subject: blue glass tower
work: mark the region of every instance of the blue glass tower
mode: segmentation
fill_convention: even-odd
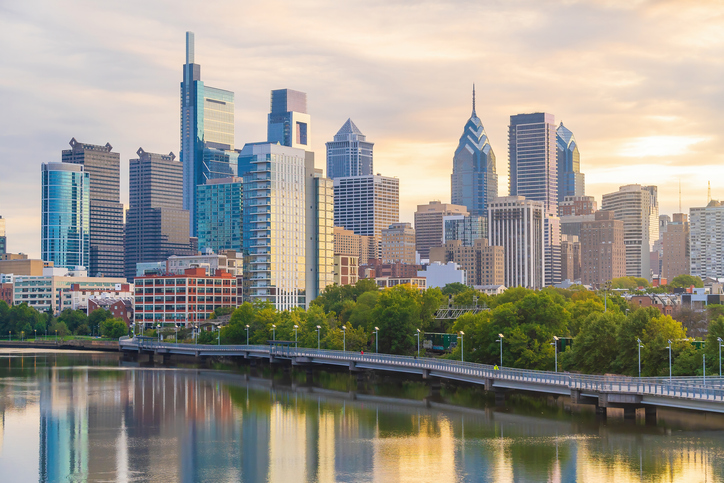
[[[234,93],[232,92],[207,86],[201,81],[200,65],[195,64],[194,37],[193,32],[186,32],[186,62],[183,68],[183,80],[181,84],[181,144],[180,157],[184,172],[183,209],[190,211],[191,228],[195,237],[196,220],[195,205],[196,186],[204,184],[208,179],[224,178],[237,175],[238,161],[238,151],[234,150]]]
[[[561,122],[556,132],[557,158],[558,184],[558,203],[563,202],[566,196],[585,196],[585,179],[584,174],[580,172],[580,156],[576,141],[571,131],[567,128]]]
[[[482,123],[475,113],[475,90],[473,85],[473,103],[472,114],[466,124],[453,158],[453,172],[451,180],[452,192],[452,204],[466,206],[471,215],[487,216],[488,204],[498,196],[498,177],[496,171],[496,158]]]
[[[373,175],[373,143],[367,141],[366,137],[349,118],[334,137],[334,141],[326,143],[327,153],[327,176],[331,179],[340,177]]]
[[[202,251],[208,247],[218,253],[221,250],[231,250],[242,251],[242,237],[243,179],[238,177],[208,180],[206,184],[197,186],[196,201],[196,209],[198,216],[197,232],[198,236],[198,247]]]
[[[72,269],[78,266],[88,266],[90,258],[90,178],[83,165],[64,163],[48,163],[42,165],[42,217],[41,238],[42,260],[53,262],[55,267],[63,267]]]

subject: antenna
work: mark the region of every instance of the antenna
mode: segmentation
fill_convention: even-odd
[[[475,84],[473,83],[472,102],[472,111],[474,117],[476,114],[475,95]]]

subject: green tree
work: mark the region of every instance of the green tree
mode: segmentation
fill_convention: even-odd
[[[724,339],[724,316],[719,316],[710,322],[708,328],[708,334],[706,340],[704,351],[706,355],[707,365],[708,368],[707,373],[715,374],[719,374],[719,357],[720,353],[719,348],[719,338]]]
[[[117,339],[123,336],[128,334],[128,327],[125,322],[121,319],[115,318],[104,320],[101,324],[101,332],[102,336],[106,338]]]
[[[90,329],[88,325],[84,323],[80,325],[75,329],[74,334],[77,335],[86,336],[90,334]]]
[[[222,328],[221,336],[223,344],[246,344],[247,338],[246,325],[251,325],[254,317],[254,308],[251,303],[245,302],[233,311],[228,325]]]
[[[67,325],[63,322],[56,319],[51,325],[49,331],[49,335],[56,335],[59,337],[64,337],[71,333],[68,329]]]
[[[611,311],[605,313],[595,312],[590,314],[582,323],[578,334],[572,347],[561,355],[561,364],[565,369],[589,373],[611,373],[618,350],[616,346],[619,328],[625,319],[624,315],[617,311]]]
[[[685,274],[682,274],[675,277],[668,283],[669,287],[676,288],[688,288],[692,285],[697,288],[704,288],[703,280],[699,277]]]
[[[87,323],[87,317],[85,313],[81,310],[66,309],[59,315],[58,320],[65,323],[68,328],[68,330],[74,333],[79,326]]]
[[[103,308],[99,308],[91,312],[91,313],[88,317],[87,322],[88,326],[93,334],[100,334],[100,324],[104,321],[113,317],[110,311]]]
[[[456,295],[463,292],[470,290],[468,286],[462,283],[458,282],[452,282],[454,283],[449,283],[444,286],[441,291],[443,295],[447,296],[450,295]]]
[[[368,327],[373,322],[372,313],[379,299],[380,295],[380,291],[372,291],[363,293],[359,296],[353,309],[351,310],[348,321],[352,327]]]
[[[570,335],[574,337],[578,335],[581,326],[583,322],[592,313],[604,313],[604,304],[594,293],[594,298],[587,297],[581,300],[572,299],[572,302],[568,305],[567,309],[571,315],[570,323],[569,325]]]
[[[379,346],[380,352],[394,354],[411,354],[415,345],[415,334],[420,325],[420,318],[419,291],[409,286],[399,285],[382,291],[377,304],[372,313],[373,322],[367,327],[369,334],[373,331],[375,325],[379,327]]]

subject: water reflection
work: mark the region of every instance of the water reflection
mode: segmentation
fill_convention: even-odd
[[[712,481],[724,480],[724,435],[723,426],[721,417],[672,412],[667,420],[676,423],[656,426],[610,421],[604,424],[591,418],[564,413],[543,417],[516,412],[452,407],[441,401],[400,400],[276,382],[211,371],[120,368],[117,356],[104,354],[0,354],[0,473],[5,481],[263,481],[289,483],[301,481],[448,482],[469,481],[492,482],[551,481],[555,482]]]

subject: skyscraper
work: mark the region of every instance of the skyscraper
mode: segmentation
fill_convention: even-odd
[[[198,246],[202,252],[206,249],[210,249],[217,253],[222,250],[231,250],[242,251],[243,229],[243,179],[239,177],[231,177],[209,180],[203,185],[198,185],[196,198]]]
[[[382,263],[401,263],[411,265],[416,264],[415,235],[415,230],[410,223],[393,223],[387,228],[382,230],[381,239],[381,257]]]
[[[74,138],[70,142],[71,149],[62,151],[62,161],[66,163],[84,165],[84,172],[88,174],[90,183],[90,257],[87,267],[90,276],[124,277],[124,237],[123,206],[120,202],[120,154],[112,152],[112,146],[108,143],[104,146],[81,143]]]
[[[373,143],[366,141],[366,137],[349,118],[334,137],[334,141],[326,143],[327,155],[327,177],[333,179],[337,177],[358,176],[373,175]]]
[[[76,165],[68,163],[47,163],[42,165],[42,187],[41,244],[42,260],[54,263],[55,267],[74,269],[79,266],[87,267],[90,259],[90,217],[91,203],[90,178],[83,165]]]
[[[271,90],[271,111],[268,116],[267,137],[267,143],[278,143],[285,146],[303,149],[309,151],[311,146],[311,118],[307,111],[307,97],[306,93],[289,89]]]
[[[655,186],[627,185],[619,188],[617,192],[602,195],[602,210],[613,211],[615,215],[615,219],[623,221],[624,235],[624,240],[626,251],[626,275],[650,279],[650,252],[654,243],[659,237],[657,189]]]
[[[305,241],[306,247],[306,303],[307,307],[326,287],[334,283],[335,270],[334,249],[334,198],[333,181],[323,176],[322,169],[314,169],[314,159],[311,153],[307,152],[305,161],[306,233]]]
[[[183,209],[188,210],[190,214],[190,225],[193,237],[196,228],[195,202],[196,186],[203,184],[209,179],[224,178],[238,175],[238,151],[234,151],[234,93],[205,85],[201,78],[199,65],[195,63],[195,54],[194,33],[186,32],[186,62],[183,67],[183,80],[181,84],[181,141],[180,160],[183,165]]]
[[[173,153],[166,155],[151,153],[139,148],[137,152],[138,158],[129,160],[129,208],[126,215],[125,256],[125,277],[132,278],[136,275],[136,263],[165,261],[170,255],[191,255],[189,213],[182,208],[183,180],[183,167]]]
[[[707,277],[716,278],[724,277],[724,207],[718,200],[711,200],[706,207],[690,207],[690,235],[691,247],[690,274],[703,279]]]
[[[676,213],[673,216],[673,221],[668,224],[662,238],[663,242],[662,277],[666,278],[669,284],[674,277],[684,274],[687,275],[690,273],[690,231],[688,219],[686,214]]]
[[[594,215],[594,219],[585,221],[581,225],[580,247],[581,251],[581,283],[585,285],[593,285],[599,287],[606,282],[626,275],[626,250],[624,242],[624,222],[615,218],[615,213],[611,211],[597,211]]]
[[[567,128],[561,122],[556,132],[557,160],[557,170],[558,178],[557,182],[558,196],[557,200],[559,204],[564,201],[566,197],[583,197],[585,194],[585,178],[584,174],[580,172],[580,156],[577,144],[572,132]]]
[[[498,178],[496,172],[496,158],[489,141],[481,120],[477,117],[475,107],[475,91],[473,86],[472,114],[465,126],[453,159],[453,173],[451,177],[452,197],[452,204],[465,206],[471,215],[487,216],[488,204],[498,196]]]
[[[378,243],[382,230],[399,221],[399,182],[397,178],[386,177],[379,175],[334,178],[334,225],[354,231],[356,234],[377,237]]]
[[[440,247],[444,245],[444,217],[453,215],[466,216],[469,214],[466,206],[442,203],[439,201],[431,201],[425,205],[418,205],[414,215],[416,243],[416,250],[419,254],[421,259],[428,259],[430,247]]]
[[[5,219],[3,219],[1,215],[0,217],[0,255],[5,254],[7,251],[6,226],[5,223]]]

